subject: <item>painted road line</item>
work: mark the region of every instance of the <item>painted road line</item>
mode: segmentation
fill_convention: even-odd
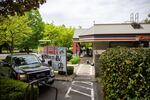
[[[66,98],[70,97],[69,94],[72,88],[73,87],[69,87],[69,88],[66,94],[65,95]],[[73,80],[71,84],[73,84],[74,81]]]
[[[72,88],[73,87],[69,87],[69,88],[66,94],[65,95],[66,98],[70,97],[69,94]]]
[[[92,66],[93,68],[92,72],[93,70],[93,74],[95,77],[95,67],[93,66]]]
[[[76,89],[71,89],[71,91],[81,94],[85,96],[91,97],[91,95],[85,93],[80,91],[74,90]]]
[[[74,84],[71,85],[77,86],[81,88],[92,90],[92,88],[90,88],[83,86],[78,85]]]
[[[78,77],[75,79],[87,79],[88,80],[92,78],[90,77]]]
[[[78,75],[80,71],[82,64],[81,65],[80,64],[76,74]]]
[[[92,87],[91,94],[91,100],[94,100],[94,91]]]
[[[91,90],[91,94],[90,97],[91,97],[91,100],[94,100],[94,90],[93,90],[93,83],[92,82],[87,82],[87,81],[73,81],[72,84],[75,84],[75,83],[84,83],[84,84],[87,84],[92,86],[92,88],[88,88],[89,89]],[[84,88],[84,86],[77,85],[80,87]],[[86,88],[87,88],[87,87]]]
[[[82,81],[74,81],[71,83],[82,83],[87,84],[92,86],[94,84],[92,82]]]
[[[90,66],[90,75],[92,75],[92,66]]]
[[[69,95],[71,91],[82,95],[87,96],[91,98],[91,100],[94,100],[94,91],[93,87],[94,87],[92,82],[82,81],[72,81],[71,86],[71,88],[70,86],[66,94],[65,95],[66,98],[71,97]],[[77,86],[77,87],[90,90],[91,94],[90,95],[86,93],[82,92],[78,90],[73,89],[72,87],[73,85]],[[76,85],[75,83],[83,83],[91,86],[92,88],[85,87],[80,85]]]

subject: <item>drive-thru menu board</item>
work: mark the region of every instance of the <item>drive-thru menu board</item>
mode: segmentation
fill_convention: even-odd
[[[46,46],[44,47],[39,47],[38,51],[38,55],[39,53],[41,55],[44,60],[45,58],[45,63],[46,63],[53,67],[55,69],[53,70],[62,71],[66,72],[67,61],[66,58],[66,47],[56,47],[50,46]]]

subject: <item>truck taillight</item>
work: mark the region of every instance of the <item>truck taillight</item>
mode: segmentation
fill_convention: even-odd
[[[17,74],[17,80],[20,80],[20,74]]]

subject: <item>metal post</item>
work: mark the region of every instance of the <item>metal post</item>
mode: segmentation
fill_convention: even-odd
[[[77,42],[76,44],[76,57],[77,55]]]
[[[39,42],[46,42],[47,47],[46,50],[47,48],[46,52],[48,56],[48,42],[51,42],[51,40],[39,40]]]
[[[47,56],[48,54],[48,41],[47,43]]]

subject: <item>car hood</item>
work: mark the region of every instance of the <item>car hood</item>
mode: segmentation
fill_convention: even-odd
[[[32,73],[36,72],[40,72],[50,70],[49,67],[40,65],[34,65],[36,66],[31,65],[33,66],[29,65],[25,65],[23,66],[18,66],[20,67],[16,68],[16,71],[27,73],[31,73],[34,72]]]

